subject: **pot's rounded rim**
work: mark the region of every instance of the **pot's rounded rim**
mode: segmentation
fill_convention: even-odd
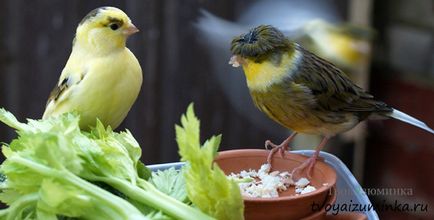
[[[333,186],[334,187],[336,183],[337,175],[335,170],[331,166],[318,159],[313,169],[317,170],[323,174],[326,173],[329,175],[323,175],[329,178],[326,179],[327,185],[323,185],[319,188],[312,192],[287,196],[281,196],[273,198],[259,198],[243,196],[244,201],[249,202],[259,202],[263,203],[293,200],[300,200],[320,194],[326,193],[325,191],[329,191],[330,194]],[[264,157],[265,162],[270,151],[262,149],[238,149],[232,150],[220,151],[214,161],[225,159],[236,158],[240,158],[240,159],[254,156],[259,157],[257,156]],[[279,159],[289,160],[293,160],[301,163],[309,157],[300,154],[296,154],[288,152],[285,152],[285,157]]]
[[[333,204],[336,202],[337,198],[337,196],[336,187],[332,187],[330,190],[330,192],[327,197],[325,201],[323,206],[319,211],[315,212],[310,215],[303,218],[301,219],[303,220],[307,220],[322,219],[321,216],[323,216],[325,217],[327,212],[325,206],[328,204]]]

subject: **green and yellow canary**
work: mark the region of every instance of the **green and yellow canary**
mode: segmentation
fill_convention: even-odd
[[[269,25],[261,25],[240,36],[234,38],[231,44],[232,57],[229,63],[236,67],[241,65],[244,71],[251,96],[256,106],[269,117],[281,125],[294,131],[288,138],[278,146],[266,140],[266,146],[272,146],[273,148],[268,158],[269,164],[274,153],[278,151],[282,153],[288,149],[288,144],[297,133],[315,134],[324,136],[315,153],[311,158],[293,171],[293,174],[306,170],[309,177],[319,153],[329,138],[337,134],[351,129],[361,121],[370,118],[394,118],[416,126],[434,134],[433,130],[424,123],[377,100],[371,95],[356,85],[339,69],[329,62],[308,51],[285,37],[279,30]]]
[[[122,10],[112,7],[102,7],[94,10],[84,17],[77,28],[71,54],[62,72],[59,80],[49,97],[43,118],[54,116],[67,112],[74,111],[80,113],[80,128],[85,129],[94,126],[97,118],[105,125],[115,128],[123,121],[138,96],[142,82],[142,71],[138,61],[134,55],[126,46],[126,41],[129,36],[139,31],[132,23],[129,17]]]

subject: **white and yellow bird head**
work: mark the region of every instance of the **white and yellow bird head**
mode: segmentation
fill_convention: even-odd
[[[128,37],[129,36],[139,31],[132,23],[129,17],[120,9],[113,7],[102,7],[95,9],[82,19],[77,28],[76,34],[76,38],[73,42],[84,49],[101,53],[106,53],[119,48],[124,48]]]

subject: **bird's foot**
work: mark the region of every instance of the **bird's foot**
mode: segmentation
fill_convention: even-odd
[[[312,172],[318,158],[317,154],[312,156],[305,161],[299,166],[293,169],[292,173],[291,174],[293,181],[295,181],[301,178],[301,177],[305,177],[310,180],[312,177]]]
[[[286,150],[287,151],[291,149],[286,141],[283,142],[279,145],[277,145],[273,143],[269,140],[268,139],[265,143],[265,147],[268,151],[270,148],[270,152],[268,155],[267,159],[267,163],[271,165],[272,159],[275,153],[278,152],[279,152],[282,158],[284,158]]]
[[[277,145],[268,140],[265,143],[265,149],[269,150],[269,147],[271,147],[271,150],[267,158],[267,162],[270,166],[270,171],[272,167],[272,159],[274,154],[279,151],[280,154],[283,159],[286,151],[290,150],[289,143],[292,139],[296,136],[297,132],[293,132],[292,134],[279,145]]]
[[[323,158],[319,157],[320,152],[327,142],[329,138],[328,136],[327,136],[322,139],[321,143],[317,146],[313,155],[305,161],[299,166],[293,169],[292,174],[291,172],[292,180],[295,181],[302,177],[306,177],[309,179],[311,179],[314,166],[318,158],[319,159],[323,160]]]

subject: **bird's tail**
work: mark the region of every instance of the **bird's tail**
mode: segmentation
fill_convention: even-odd
[[[420,128],[429,132],[432,134],[434,134],[434,130],[429,127],[423,122],[405,113],[395,109],[394,108],[392,112],[388,114],[388,116],[396,119],[407,123]]]

